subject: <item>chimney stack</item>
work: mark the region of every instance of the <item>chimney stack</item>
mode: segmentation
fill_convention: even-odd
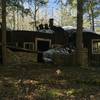
[[[49,20],[49,26],[51,29],[54,25],[53,26],[54,22],[53,23],[54,19],[52,18],[50,19]]]

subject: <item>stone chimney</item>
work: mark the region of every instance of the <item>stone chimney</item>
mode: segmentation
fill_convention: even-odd
[[[50,19],[49,20],[49,26],[51,29],[54,25],[53,26],[54,22],[53,23],[54,19],[52,18]]]

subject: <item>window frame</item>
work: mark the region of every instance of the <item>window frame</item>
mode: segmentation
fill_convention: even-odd
[[[92,39],[92,54],[100,54],[100,51],[99,52],[95,52],[93,47],[94,47],[93,44],[94,44],[94,42],[97,42],[97,45],[98,45],[98,42],[100,42],[100,39]],[[96,51],[98,51],[96,50]],[[97,46],[98,47],[98,46]],[[97,48],[98,49],[98,48]]]
[[[34,51],[34,42],[24,42],[24,50],[25,49]],[[32,45],[32,49],[31,49],[29,45],[29,48],[29,49],[25,47],[25,45],[28,45],[26,44],[31,45]]]

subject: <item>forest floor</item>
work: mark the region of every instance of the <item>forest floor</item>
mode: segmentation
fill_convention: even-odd
[[[68,66],[60,66],[49,64],[41,64],[35,63],[33,64],[14,65],[12,65],[4,66],[0,65],[0,100],[100,100],[100,68],[98,67],[86,67]]]

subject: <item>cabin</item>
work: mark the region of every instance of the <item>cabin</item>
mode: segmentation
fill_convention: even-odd
[[[41,28],[36,31],[30,31],[14,30],[10,30],[6,32],[7,40],[6,39],[7,43],[7,48],[8,48],[13,51],[20,51],[31,52],[35,52],[39,53],[39,52],[43,53],[42,52],[54,47],[58,47],[58,46],[60,47],[65,45],[65,41],[64,37],[65,39],[64,33],[65,35],[64,31],[65,30],[60,27],[57,27],[50,24],[50,27],[48,28],[43,28],[43,27]],[[1,30],[0,32],[0,37],[3,37],[1,35]],[[1,38],[0,39],[1,42]]]
[[[64,31],[65,33],[64,29],[63,29],[60,27],[53,26],[53,21],[51,18],[50,23],[49,27],[50,26],[49,28],[46,24],[46,27],[43,27],[43,25],[40,25],[39,29],[36,31],[29,31],[15,30],[11,30],[7,31],[7,47],[12,48],[12,47],[17,49],[18,48],[25,50],[36,51],[44,51],[50,49],[48,48],[52,48],[56,46],[61,46],[65,45],[65,41],[64,37],[65,39],[64,33],[65,35]],[[1,31],[0,34],[1,36]]]
[[[64,46],[74,49],[76,48],[76,29],[74,29],[64,30],[63,28],[59,27],[53,25],[53,19],[51,19],[49,23],[49,28],[46,24],[44,28],[43,25],[40,25],[37,29],[39,30],[35,31],[27,31],[15,30],[11,30],[7,31],[7,47],[14,51],[14,50],[36,52],[42,52],[47,50],[51,48],[58,47],[64,47]],[[83,30],[83,47],[88,49],[88,52],[89,62],[99,63],[100,59],[100,35],[93,32]],[[0,32],[0,42],[1,40],[1,30]]]

